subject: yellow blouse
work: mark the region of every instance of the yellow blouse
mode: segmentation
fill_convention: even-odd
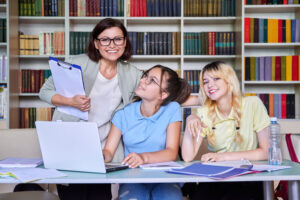
[[[239,143],[235,143],[234,139],[236,135],[236,131],[235,122],[233,116],[233,109],[227,118],[223,118],[216,107],[217,123],[214,127],[214,136],[215,140],[213,144],[208,141],[208,147],[210,151],[215,152],[221,152],[244,151],[249,150],[256,149],[258,145],[257,133],[265,128],[270,125],[270,120],[265,107],[261,101],[257,96],[242,97],[242,114],[240,124],[240,134],[243,140]],[[202,122],[208,127],[203,129],[201,136],[205,137],[211,133],[213,127],[212,122],[208,117],[208,106],[201,106],[197,111],[197,115],[201,118]]]

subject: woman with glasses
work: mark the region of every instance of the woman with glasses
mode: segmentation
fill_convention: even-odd
[[[237,160],[245,159],[250,160],[266,160],[268,156],[268,128],[270,120],[265,107],[259,98],[255,96],[243,97],[241,93],[238,79],[234,71],[231,66],[222,62],[212,62],[204,67],[200,75],[200,94],[204,106],[198,109],[197,115],[190,115],[187,119],[187,123],[182,145],[182,153],[183,159],[187,162],[193,160],[197,153],[204,138],[207,138],[209,150],[213,152],[202,155],[201,161],[206,162]],[[191,195],[191,199],[263,199],[262,182],[256,182],[246,183],[234,182],[232,183],[199,183],[195,192]]]
[[[178,152],[180,137],[181,122],[182,120],[180,104],[186,101],[190,94],[190,88],[187,82],[183,79],[179,78],[176,72],[166,67],[160,65],[156,65],[144,73],[135,92],[137,96],[136,101],[117,111],[114,115],[110,132],[105,146],[103,150],[103,154],[105,158],[105,162],[111,161],[120,142],[122,136],[124,145],[125,157],[122,162],[131,168],[135,168],[142,164],[171,161],[176,159]],[[173,200],[182,199],[181,187],[176,183],[163,184],[156,183],[154,184],[120,184],[119,195],[119,200],[128,199],[146,200],[155,199],[171,199]]]
[[[83,77],[86,95],[76,95],[71,98],[64,97],[56,93],[52,77],[47,80],[41,89],[39,95],[41,99],[55,106],[69,106],[77,108],[82,111],[88,111],[88,121],[96,122],[98,126],[101,144],[105,144],[110,127],[110,121],[113,113],[132,101],[134,95],[133,91],[137,88],[142,72],[128,62],[132,54],[131,46],[126,28],[119,20],[107,18],[100,21],[94,28],[90,35],[89,42],[86,54],[71,57],[67,62],[78,65],[82,67]],[[58,192],[61,200],[72,199],[72,200],[87,199],[111,199],[111,184],[70,184],[69,186],[63,185],[58,185]],[[60,112],[56,108],[53,115],[53,120],[74,121],[80,121],[79,118]],[[121,161],[123,158],[123,150],[120,146],[113,161]]]

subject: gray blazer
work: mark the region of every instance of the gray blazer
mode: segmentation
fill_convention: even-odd
[[[142,72],[135,67],[126,62],[118,61],[117,66],[118,82],[122,96],[122,100],[116,110],[123,108],[127,104],[131,103],[135,93],[134,92],[137,87],[139,82],[142,75]],[[66,61],[67,62],[81,66],[83,74],[83,80],[86,94],[88,97],[96,80],[97,75],[100,63],[95,62],[89,59],[86,54],[82,54],[71,58]],[[57,94],[55,88],[52,77],[49,77],[47,81],[43,85],[40,91],[39,95],[40,99],[52,104],[51,101],[53,95]],[[73,121],[79,121],[80,119],[76,117],[60,112],[56,109],[55,109],[52,120]]]

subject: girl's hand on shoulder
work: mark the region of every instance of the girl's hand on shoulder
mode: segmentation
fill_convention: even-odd
[[[122,164],[126,164],[127,165],[131,168],[135,168],[145,163],[144,162],[144,161],[141,154],[136,153],[132,152],[133,153],[128,154],[124,159],[122,162]]]
[[[72,104],[72,106],[77,108],[82,111],[89,111],[90,109],[90,98],[84,95],[75,95],[75,96],[71,98]]]
[[[191,114],[193,115],[188,116],[186,121],[187,121],[186,129],[187,129],[190,134],[194,137],[196,137],[198,133],[202,131],[202,127],[206,127],[201,121],[199,117],[197,115]]]
[[[207,153],[203,155],[202,154],[201,161],[204,162],[218,162],[226,160],[224,159],[224,155],[221,154],[223,153]]]

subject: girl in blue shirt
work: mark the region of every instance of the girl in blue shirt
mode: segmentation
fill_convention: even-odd
[[[178,152],[180,137],[180,132],[182,117],[179,103],[185,102],[190,94],[190,88],[187,82],[183,79],[179,78],[176,72],[166,67],[160,65],[156,65],[145,72],[135,92],[139,100],[116,112],[112,120],[112,124],[103,153],[105,158],[105,162],[110,162],[122,137],[123,137],[125,152],[125,157],[122,163],[127,165],[132,168],[135,168],[142,164],[171,161],[176,159]],[[119,191],[119,199],[177,199],[182,199],[182,193],[179,185],[175,183],[165,184],[156,183],[154,184],[121,184]]]

